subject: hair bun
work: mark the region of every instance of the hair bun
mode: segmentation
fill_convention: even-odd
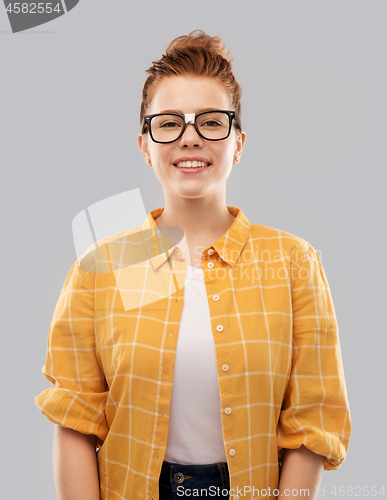
[[[187,35],[179,36],[170,42],[166,50],[166,55],[172,56],[176,49],[182,49],[188,47],[201,47],[213,57],[220,56],[231,63],[233,59],[230,52],[226,47],[225,44],[220,36],[211,37],[202,30],[198,29],[191,32]]]

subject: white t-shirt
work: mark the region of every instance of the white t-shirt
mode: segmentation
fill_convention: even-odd
[[[222,433],[219,389],[215,347],[211,325],[210,314],[205,285],[203,269],[187,266],[185,277],[184,303],[180,322],[175,361],[171,401],[169,411],[169,426],[166,450],[164,460],[172,463],[191,464],[207,464],[227,461]]]

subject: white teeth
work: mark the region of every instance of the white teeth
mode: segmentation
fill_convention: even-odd
[[[183,162],[179,162],[179,163],[175,165],[180,168],[198,168],[210,165],[207,163],[199,161],[185,161]]]

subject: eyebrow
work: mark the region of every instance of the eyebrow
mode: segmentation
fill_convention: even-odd
[[[181,110],[171,109],[167,109],[159,112],[160,113],[176,113],[183,114],[185,113]],[[201,109],[196,112],[198,113],[204,111],[208,111],[219,110],[218,108],[210,107],[208,108],[201,108]]]

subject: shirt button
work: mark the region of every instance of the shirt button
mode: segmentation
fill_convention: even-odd
[[[227,370],[228,372],[229,366],[226,364],[225,364],[222,366],[222,370],[226,372]]]
[[[223,330],[223,326],[222,325],[218,325],[216,328],[218,332],[224,331]]]
[[[234,495],[233,500],[239,500],[239,495]]]
[[[229,451],[229,455],[232,456],[234,456],[236,452],[235,453],[235,449],[230,449]]]
[[[213,250],[212,248],[208,250],[208,255],[210,255],[210,256],[214,254],[214,248]]]
[[[214,301],[218,301],[219,300],[219,296],[218,295],[214,295],[213,298]]]
[[[214,267],[214,263],[213,262],[209,262],[207,265],[208,268],[213,268]]]
[[[232,408],[227,407],[226,409],[225,407],[225,412],[226,414],[230,414],[232,410],[230,409]]]

